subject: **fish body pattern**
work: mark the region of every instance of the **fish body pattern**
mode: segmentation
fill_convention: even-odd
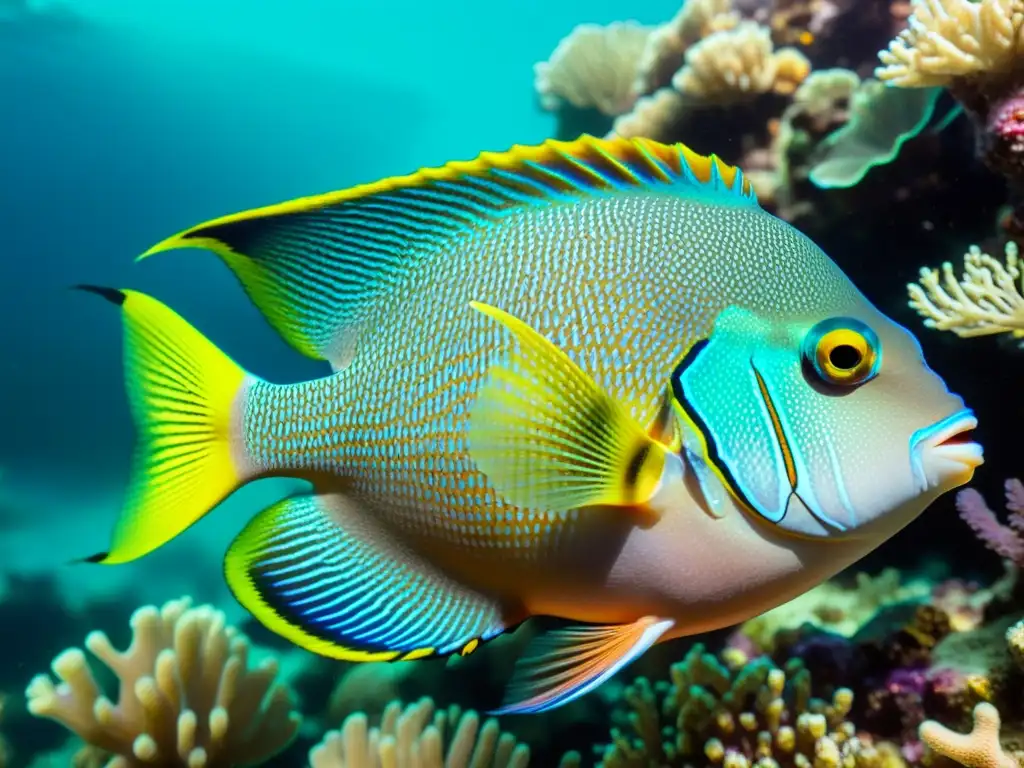
[[[110,551],[92,559],[109,564],[134,560],[174,537],[246,481],[273,475],[307,478],[315,489],[258,513],[229,549],[224,570],[236,598],[267,626],[315,653],[352,660],[391,660],[464,653],[531,616],[558,616],[569,626],[540,634],[521,657],[502,712],[540,711],[583,695],[659,640],[728,625],[773,607],[837,572],[907,524],[939,494],[968,480],[981,452],[966,436],[974,418],[926,365],[912,336],[876,310],[812,241],[759,207],[750,185],[736,169],[677,145],[589,138],[524,147],[365,186],[222,217],[177,234],[145,254],[181,247],[208,247],[222,258],[272,325],[299,351],[332,364],[333,375],[283,386],[245,372],[164,305],[137,292],[93,288],[124,308],[129,389],[141,440],[133,484]]]

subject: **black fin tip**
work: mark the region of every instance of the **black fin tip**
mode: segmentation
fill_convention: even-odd
[[[125,293],[121,290],[107,287],[85,284],[73,285],[73,289],[87,292],[95,294],[118,306],[123,305],[127,297]]]

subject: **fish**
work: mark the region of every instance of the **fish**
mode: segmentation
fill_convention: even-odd
[[[248,482],[273,475],[306,481],[309,487],[254,514],[224,555],[224,575],[235,598],[263,625],[296,645],[330,658],[360,662],[459,657],[535,617],[543,627],[521,652],[496,713],[517,714],[547,711],[590,692],[659,642],[735,624],[790,600],[856,561],[911,522],[940,495],[968,482],[983,459],[975,415],[927,364],[915,337],[872,305],[828,256],[803,233],[763,209],[743,172],[714,156],[648,140],[584,136],[570,143],[553,140],[212,219],[162,241],[138,258],[183,248],[206,248],[222,260],[269,324],[297,351],[331,367],[315,380],[278,384],[246,371],[160,300],[132,289],[80,286],[121,308],[128,399],[139,436],[127,496],[107,550],[86,559],[108,565],[132,562],[172,540]]]

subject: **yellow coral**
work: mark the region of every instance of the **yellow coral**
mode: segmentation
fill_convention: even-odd
[[[612,730],[612,743],[604,749],[600,764],[604,768],[626,768],[655,765],[672,768],[702,764],[724,768],[744,768],[786,765],[807,768],[906,768],[893,750],[857,737],[855,727],[845,719],[853,706],[853,692],[838,688],[830,702],[810,697],[811,675],[797,663],[787,665],[788,673],[761,657],[731,671],[699,644],[670,669],[671,684],[652,684],[642,677],[626,688],[623,699],[631,711],[616,718],[629,723],[634,733],[631,737],[618,728]]]
[[[961,337],[970,337],[1008,332],[1018,336],[1024,335],[1024,297],[1019,286],[1022,274],[1017,245],[1011,241],[1005,245],[1005,263],[1000,262],[976,246],[971,246],[964,258],[964,273],[958,280],[950,263],[943,263],[941,270],[921,268],[919,282],[908,284],[909,305],[922,316],[927,327],[950,331]]]
[[[753,21],[744,21],[732,29],[713,33],[686,51],[685,64],[673,78],[673,86],[683,94],[702,102],[728,102],[771,91],[786,94],[791,94],[810,72],[811,65],[803,54],[791,47],[774,51],[769,29]]]
[[[922,741],[934,751],[959,763],[967,768],[1020,768],[1020,764],[1003,750],[999,742],[1000,718],[998,710],[989,703],[979,703],[974,710],[974,725],[970,734],[960,734],[949,729],[935,721],[927,720],[919,727],[919,735]]]
[[[48,675],[38,675],[27,688],[28,709],[33,715],[58,721],[89,743],[116,755],[107,768],[125,768],[154,764],[192,768],[209,768],[258,763],[285,748],[297,732],[300,718],[292,710],[287,689],[274,683],[277,665],[269,660],[257,669],[248,669],[249,642],[226,623],[224,613],[207,606],[192,608],[189,598],[167,602],[160,610],[151,605],[137,610],[132,617],[133,640],[126,652],[117,652],[103,632],[93,632],[86,638],[86,647],[118,677],[120,690],[116,705],[102,694],[82,650],[70,648],[52,662],[58,685]]]
[[[370,728],[365,714],[357,713],[346,718],[340,731],[329,731],[321,743],[312,749],[309,756],[311,768],[467,768],[526,768],[529,762],[530,751],[510,734],[501,732],[496,720],[488,719],[481,728],[479,716],[472,712],[461,714],[456,707],[435,713],[434,703],[427,697],[405,708],[397,701],[390,703],[384,712],[380,728]],[[444,747],[445,731],[449,726],[453,729],[447,751]]]
[[[1007,70],[1024,54],[1024,0],[913,0],[913,10],[906,29],[878,56],[882,64],[876,70],[876,77],[900,87],[947,86],[955,78]]]
[[[558,45],[547,61],[534,64],[535,87],[544,108],[553,111],[566,102],[578,108],[595,108],[610,116],[622,114],[630,108],[635,98],[632,88],[650,31],[648,27],[630,21],[616,22],[606,26],[591,24],[579,24]]]

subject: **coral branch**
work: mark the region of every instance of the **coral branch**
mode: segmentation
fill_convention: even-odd
[[[959,763],[967,768],[1020,768],[1020,764],[1003,750],[999,740],[1000,718],[998,710],[989,703],[979,703],[974,710],[974,725],[970,734],[960,734],[949,729],[935,721],[929,720],[921,724],[919,731],[920,738],[934,751]]]
[[[160,610],[151,605],[140,609],[132,616],[133,641],[125,652],[116,651],[103,632],[90,633],[85,646],[119,678],[120,688],[117,704],[104,697],[83,651],[73,647],[54,659],[53,670],[60,683],[43,674],[36,677],[27,688],[28,709],[33,715],[58,721],[89,743],[119,756],[110,766],[160,765],[205,768],[255,764],[286,748],[299,728],[299,716],[292,711],[288,690],[274,683],[278,667],[272,661],[252,670],[248,667],[249,642],[225,623],[225,615],[209,606],[192,607],[187,598],[166,603]]]
[[[950,263],[943,263],[941,270],[921,268],[919,282],[908,284],[909,304],[922,316],[927,327],[951,331],[962,338],[1008,332],[1024,336],[1024,301],[1019,284],[1022,274],[1017,245],[1011,241],[1005,245],[1005,265],[972,245],[964,257],[964,273],[958,280]]]
[[[1024,566],[1024,537],[1014,529],[1020,529],[1024,516],[1020,511],[1011,511],[1011,526],[1002,525],[993,511],[989,509],[980,493],[972,489],[965,489],[957,495],[956,504],[962,518],[988,547],[1001,556],[1020,566]],[[1012,502],[1021,489],[1019,480],[1013,479],[1006,482],[1007,499]]]

